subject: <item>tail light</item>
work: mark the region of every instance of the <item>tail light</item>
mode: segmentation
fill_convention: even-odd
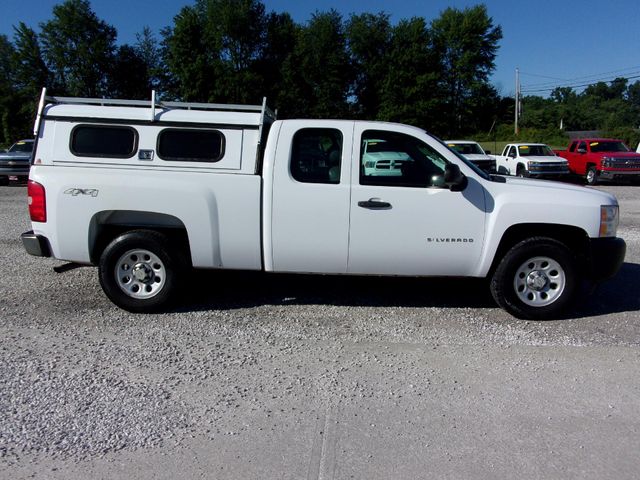
[[[31,221],[44,223],[47,219],[46,210],[46,195],[44,186],[34,181],[29,180],[27,189],[29,210]]]

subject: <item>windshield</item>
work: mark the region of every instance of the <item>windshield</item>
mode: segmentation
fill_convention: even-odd
[[[556,156],[553,152],[548,146],[544,145],[522,145],[518,147],[520,156]]]
[[[16,142],[9,150],[9,152],[16,152],[31,153],[33,149],[33,142]]]
[[[446,145],[453,150],[463,155],[476,154],[484,155],[484,153],[478,144],[474,143],[450,143]]]
[[[590,142],[591,152],[595,153],[602,152],[629,152],[630,150],[623,142],[619,141],[606,141],[602,142]]]

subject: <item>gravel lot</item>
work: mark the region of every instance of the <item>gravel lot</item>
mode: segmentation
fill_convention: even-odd
[[[136,316],[115,308],[101,292],[95,268],[83,268],[57,275],[51,268],[61,262],[27,256],[18,238],[29,226],[24,186],[0,187],[0,335],[0,478],[123,478],[336,478],[638,478],[640,462],[640,187],[600,187],[617,195],[622,208],[620,234],[628,243],[627,260],[618,276],[584,298],[571,320],[542,322],[518,321],[494,306],[484,281],[391,279],[198,273],[191,278],[190,295],[172,313]]]

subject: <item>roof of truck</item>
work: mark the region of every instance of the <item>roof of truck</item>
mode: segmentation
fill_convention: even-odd
[[[45,118],[57,117],[73,119],[97,119],[139,122],[144,121],[152,121],[151,109],[132,106],[112,106],[69,104],[51,104],[46,106],[43,112]],[[258,127],[261,123],[261,112],[207,110],[197,110],[193,109],[156,107],[153,116],[153,121],[161,122],[198,123],[252,126]]]

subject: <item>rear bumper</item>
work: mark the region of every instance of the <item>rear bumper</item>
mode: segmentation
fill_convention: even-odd
[[[29,231],[22,234],[21,237],[22,242],[25,249],[30,255],[42,257],[51,257],[51,250],[48,239],[41,235],[34,234],[34,231]]]
[[[615,237],[613,238],[594,238],[590,239],[591,261],[591,280],[598,282],[606,280],[614,276],[618,271],[623,263],[626,251],[626,244],[624,240],[620,238]]]

